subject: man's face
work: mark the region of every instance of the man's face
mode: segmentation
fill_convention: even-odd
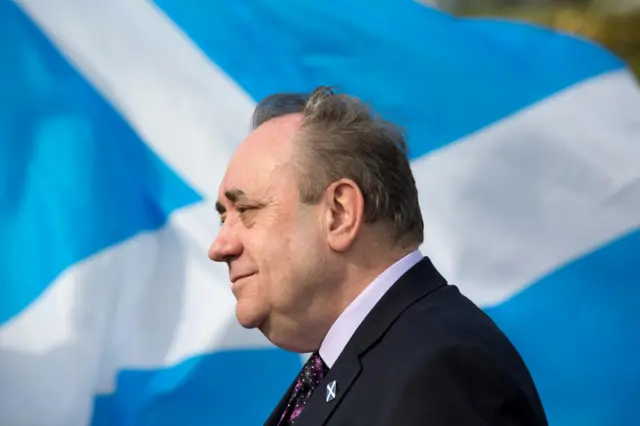
[[[323,237],[322,205],[308,206],[299,202],[298,179],[292,164],[294,156],[292,139],[300,125],[301,118],[295,114],[271,120],[259,127],[242,143],[232,158],[220,187],[217,206],[223,223],[217,237],[210,247],[209,256],[212,260],[227,263],[233,292],[237,300],[236,315],[241,325],[248,328],[258,327],[275,344],[285,348],[292,341],[300,341],[300,336],[296,336],[305,325],[300,322],[313,321],[314,312],[322,310],[323,294],[330,289],[318,284],[328,277],[328,249]],[[291,346],[290,350],[305,350]]]

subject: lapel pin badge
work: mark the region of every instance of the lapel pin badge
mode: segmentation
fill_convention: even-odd
[[[334,380],[327,385],[326,390],[326,402],[328,402],[334,399],[335,399],[336,395],[337,385],[336,381]]]

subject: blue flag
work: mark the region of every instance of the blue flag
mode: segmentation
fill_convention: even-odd
[[[516,345],[530,369],[552,426],[628,426],[637,416],[635,405],[640,398],[640,309],[640,113],[640,89],[623,61],[593,43],[534,26],[500,20],[455,18],[410,0],[326,0],[322,2],[247,0],[175,0],[139,1],[24,0],[0,2],[0,236],[3,247],[0,266],[0,424],[33,426],[252,425],[263,423],[302,365],[303,357],[273,347],[257,330],[243,330],[236,321],[226,268],[208,261],[206,251],[219,228],[213,206],[219,183],[235,146],[247,135],[254,103],[276,91],[309,91],[319,85],[333,85],[370,103],[378,113],[408,129],[412,162],[425,220],[426,240],[422,248],[446,277],[494,318]]]

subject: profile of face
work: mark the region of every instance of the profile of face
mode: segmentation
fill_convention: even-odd
[[[312,205],[302,203],[299,198],[299,169],[293,166],[297,158],[294,151],[294,138],[301,125],[302,116],[294,114],[272,119],[254,130],[238,148],[231,160],[219,189],[217,207],[223,223],[209,250],[210,260],[227,263],[233,293],[237,300],[236,313],[239,323],[246,328],[259,328],[266,337],[276,345],[292,351],[303,352],[314,350],[321,336],[314,335],[313,329],[321,324],[330,307],[344,273],[339,254],[348,249],[358,229],[362,212],[362,202],[349,184],[334,183],[329,186],[322,200]]]

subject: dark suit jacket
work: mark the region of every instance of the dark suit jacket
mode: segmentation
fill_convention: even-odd
[[[479,425],[512,426],[547,425],[545,413],[530,374],[515,348],[487,315],[458,291],[457,287],[447,284],[428,258],[424,258],[391,287],[360,325],[327,375],[308,401],[304,410],[295,422],[295,426],[464,426]],[[289,398],[290,388],[264,425],[276,426]],[[337,390],[335,398],[327,402],[327,385],[336,380]]]

